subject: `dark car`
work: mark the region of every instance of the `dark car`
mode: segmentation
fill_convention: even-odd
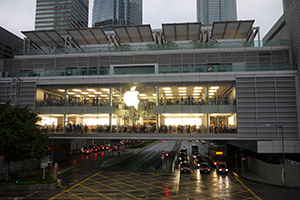
[[[228,168],[226,164],[224,163],[218,163],[216,167],[217,173],[228,173]]]
[[[187,156],[185,157],[179,157],[179,164],[181,164],[185,162],[188,162],[188,157]]]
[[[209,163],[202,162],[201,164],[200,162],[199,170],[200,168],[200,173],[208,173],[209,175],[210,171],[210,168],[208,164]]]
[[[86,147],[85,146],[82,150],[82,154],[90,154],[91,152],[90,148]]]
[[[188,173],[190,173],[190,166],[188,162],[185,162],[181,164],[180,168],[181,172]]]
[[[98,152],[98,147],[96,146],[94,146],[90,149],[94,152]]]

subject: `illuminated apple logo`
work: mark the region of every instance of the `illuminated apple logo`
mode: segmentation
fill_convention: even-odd
[[[134,90],[137,88],[135,87],[137,86],[135,86],[131,88],[131,91],[129,91],[125,92],[124,97],[125,104],[128,106],[135,106],[137,109],[138,102],[139,104],[138,96],[139,92]]]

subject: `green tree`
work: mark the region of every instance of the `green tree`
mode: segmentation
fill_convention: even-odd
[[[22,107],[18,106],[12,107],[10,104],[10,100],[4,104],[0,105],[0,128],[0,153],[5,156],[5,161],[8,166],[8,172],[10,175],[10,163],[13,162],[24,161],[27,159],[40,159],[44,157],[47,153],[48,141],[49,138],[47,134],[42,131],[41,127],[37,123],[40,119],[37,112],[33,112],[28,108],[29,106]]]

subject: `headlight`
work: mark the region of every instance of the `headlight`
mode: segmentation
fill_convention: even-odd
[[[210,171],[210,169],[207,170]]]
[[[222,171],[222,169],[219,169],[219,171]]]
[[[197,166],[200,166],[200,164],[197,164]]]
[[[228,169],[225,170],[228,171]]]

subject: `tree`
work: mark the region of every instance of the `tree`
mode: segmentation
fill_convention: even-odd
[[[42,131],[41,126],[36,123],[41,120],[37,112],[31,111],[29,110],[28,106],[22,107],[18,106],[12,107],[10,104],[10,100],[4,104],[0,105],[0,128],[0,153],[5,156],[5,161],[8,165],[8,172],[10,175],[10,163],[15,162],[22,161],[28,159],[40,159],[44,157],[47,153],[48,141],[49,138],[47,134]]]

